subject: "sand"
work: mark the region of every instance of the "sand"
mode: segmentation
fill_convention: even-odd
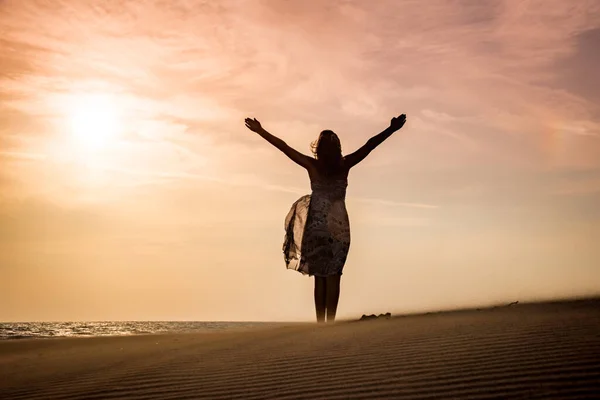
[[[230,332],[150,335],[125,337],[18,340],[0,342],[0,399],[264,399],[315,399],[404,398],[411,399],[596,398],[600,392],[600,300],[585,301],[515,306],[492,309],[417,315],[381,320],[337,323],[326,327],[311,324]]]

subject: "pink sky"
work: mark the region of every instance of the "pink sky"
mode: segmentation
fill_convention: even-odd
[[[367,313],[418,311],[600,293],[600,77],[600,4],[597,0],[491,1],[205,1],[37,1],[3,0],[0,9],[0,321],[148,319],[229,320],[313,320],[312,280],[285,268],[282,252],[283,220],[292,202],[310,190],[307,174],[242,124],[246,116],[257,117],[265,128],[306,154],[321,129],[338,132],[346,154],[386,127],[393,116],[406,112],[409,122],[351,173],[347,201],[353,240],[342,283],[339,317],[352,317]],[[101,97],[118,115],[118,134],[102,139],[102,146],[88,145],[95,126],[76,138],[69,124],[80,109]]]

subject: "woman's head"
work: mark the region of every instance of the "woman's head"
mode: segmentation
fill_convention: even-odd
[[[339,163],[342,157],[341,143],[338,136],[332,130],[323,130],[316,141],[311,143],[311,149],[316,159],[322,161],[326,164],[333,165]]]

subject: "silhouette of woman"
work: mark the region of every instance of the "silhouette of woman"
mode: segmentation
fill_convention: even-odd
[[[256,119],[246,118],[245,123],[247,128],[258,134],[284,153],[293,161],[306,169],[310,178],[312,194],[303,196],[293,204],[285,220],[285,235],[283,247],[284,256],[287,268],[297,270],[303,274],[315,277],[314,296],[317,322],[334,322],[339,298],[341,276],[350,246],[350,234],[349,221],[345,203],[345,197],[349,170],[361,161],[374,149],[405,124],[407,117],[403,114],[392,119],[389,127],[371,138],[360,149],[343,157],[339,137],[332,130],[323,130],[316,141],[310,144],[314,157],[307,156],[290,147],[282,140],[266,131]]]

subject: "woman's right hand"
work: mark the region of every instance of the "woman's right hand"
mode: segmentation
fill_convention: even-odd
[[[245,122],[246,127],[252,131],[257,133],[261,131],[262,129],[262,127],[260,123],[256,118],[252,119],[251,118],[247,118],[246,117]]]

